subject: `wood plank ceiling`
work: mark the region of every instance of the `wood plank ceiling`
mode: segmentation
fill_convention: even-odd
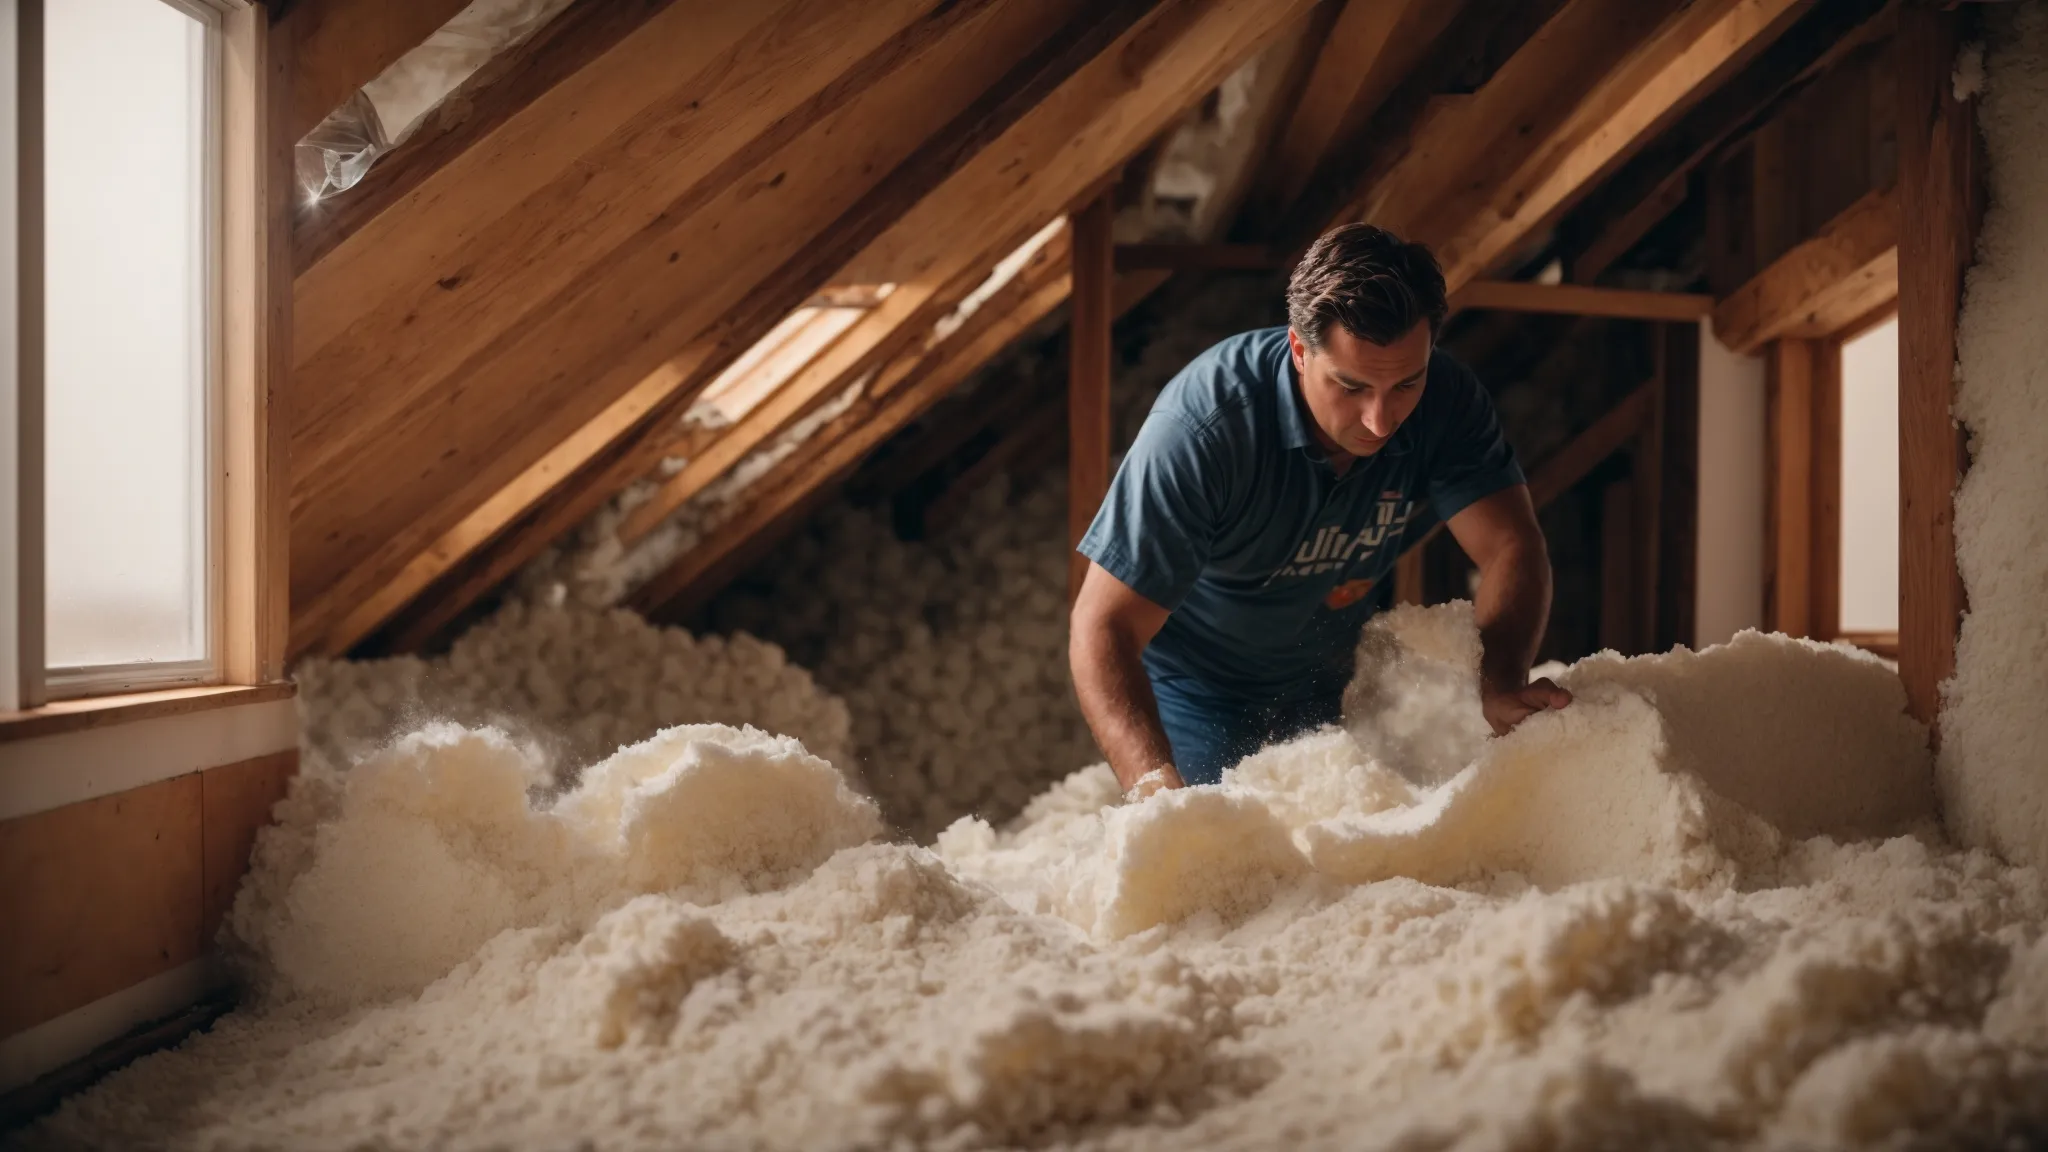
[[[1368,218],[1436,246],[1456,287],[1525,256],[1577,201],[1771,42],[1815,0],[1404,0],[1141,0],[1111,5],[1069,0],[671,2],[580,0],[510,66],[486,71],[465,94],[476,118],[432,120],[420,152],[400,150],[359,200],[302,221],[294,370],[293,650],[342,652],[380,628],[384,647],[417,646],[673,451],[691,458],[624,527],[637,540],[756,450],[838,397],[849,405],[747,489],[724,522],[632,598],[646,612],[695,604],[833,490],[862,458],[1066,299],[1065,234],[1020,253],[1028,238],[1097,191],[1251,54],[1273,43],[1285,76],[1267,78],[1256,149],[1239,159],[1234,239],[1292,249],[1335,220]],[[713,381],[828,285],[861,296],[831,333],[821,332],[717,432],[676,424]],[[937,325],[1012,252],[1028,258],[953,328]],[[1118,289],[1125,303],[1165,277],[1131,272]]]

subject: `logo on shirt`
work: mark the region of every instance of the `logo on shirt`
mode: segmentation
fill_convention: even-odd
[[[1327,525],[1315,529],[1298,544],[1292,561],[1274,572],[1268,581],[1316,576],[1348,568],[1355,563],[1371,558],[1384,545],[1401,538],[1407,524],[1420,514],[1421,508],[1417,502],[1404,499],[1403,493],[1387,489],[1374,507],[1371,523],[1354,534],[1346,533],[1341,526]],[[1347,603],[1354,602],[1371,588],[1366,581],[1366,588],[1358,590]]]

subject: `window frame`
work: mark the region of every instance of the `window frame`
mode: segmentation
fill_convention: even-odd
[[[18,558],[11,589],[0,583],[14,613],[0,656],[14,675],[0,679],[0,713],[38,708],[47,702],[275,681],[282,677],[282,639],[258,613],[264,587],[282,584],[283,548],[274,511],[283,498],[281,462],[270,445],[282,433],[266,393],[273,370],[277,320],[290,315],[271,299],[290,285],[278,272],[278,247],[266,231],[280,225],[268,138],[275,133],[267,12],[248,0],[154,0],[200,23],[203,37],[203,207],[200,239],[205,299],[200,485],[205,553],[205,652],[197,659],[70,667],[48,667],[44,642],[47,623],[44,521],[44,212],[44,0],[0,0],[0,14],[13,32],[9,64],[23,98],[14,112],[15,269],[10,314],[19,323],[20,347],[11,401],[16,432],[0,450],[0,463],[18,478],[12,532],[0,524]]]

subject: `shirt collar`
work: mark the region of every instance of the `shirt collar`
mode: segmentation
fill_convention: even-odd
[[[1298,372],[1294,363],[1290,344],[1282,340],[1282,368],[1277,375],[1278,387],[1276,398],[1282,435],[1286,447],[1297,450],[1306,449],[1320,457],[1321,451],[1314,438],[1309,424],[1310,418],[1298,380]]]

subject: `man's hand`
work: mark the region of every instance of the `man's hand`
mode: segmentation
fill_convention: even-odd
[[[1572,695],[1547,677],[1532,682],[1523,688],[1497,690],[1482,684],[1481,690],[1483,715],[1496,736],[1505,735],[1530,715],[1540,711],[1563,708],[1571,703]]]
[[[1126,791],[1123,798],[1126,803],[1133,803],[1143,800],[1160,791],[1181,788],[1185,786],[1176,769],[1169,764],[1146,772]]]

